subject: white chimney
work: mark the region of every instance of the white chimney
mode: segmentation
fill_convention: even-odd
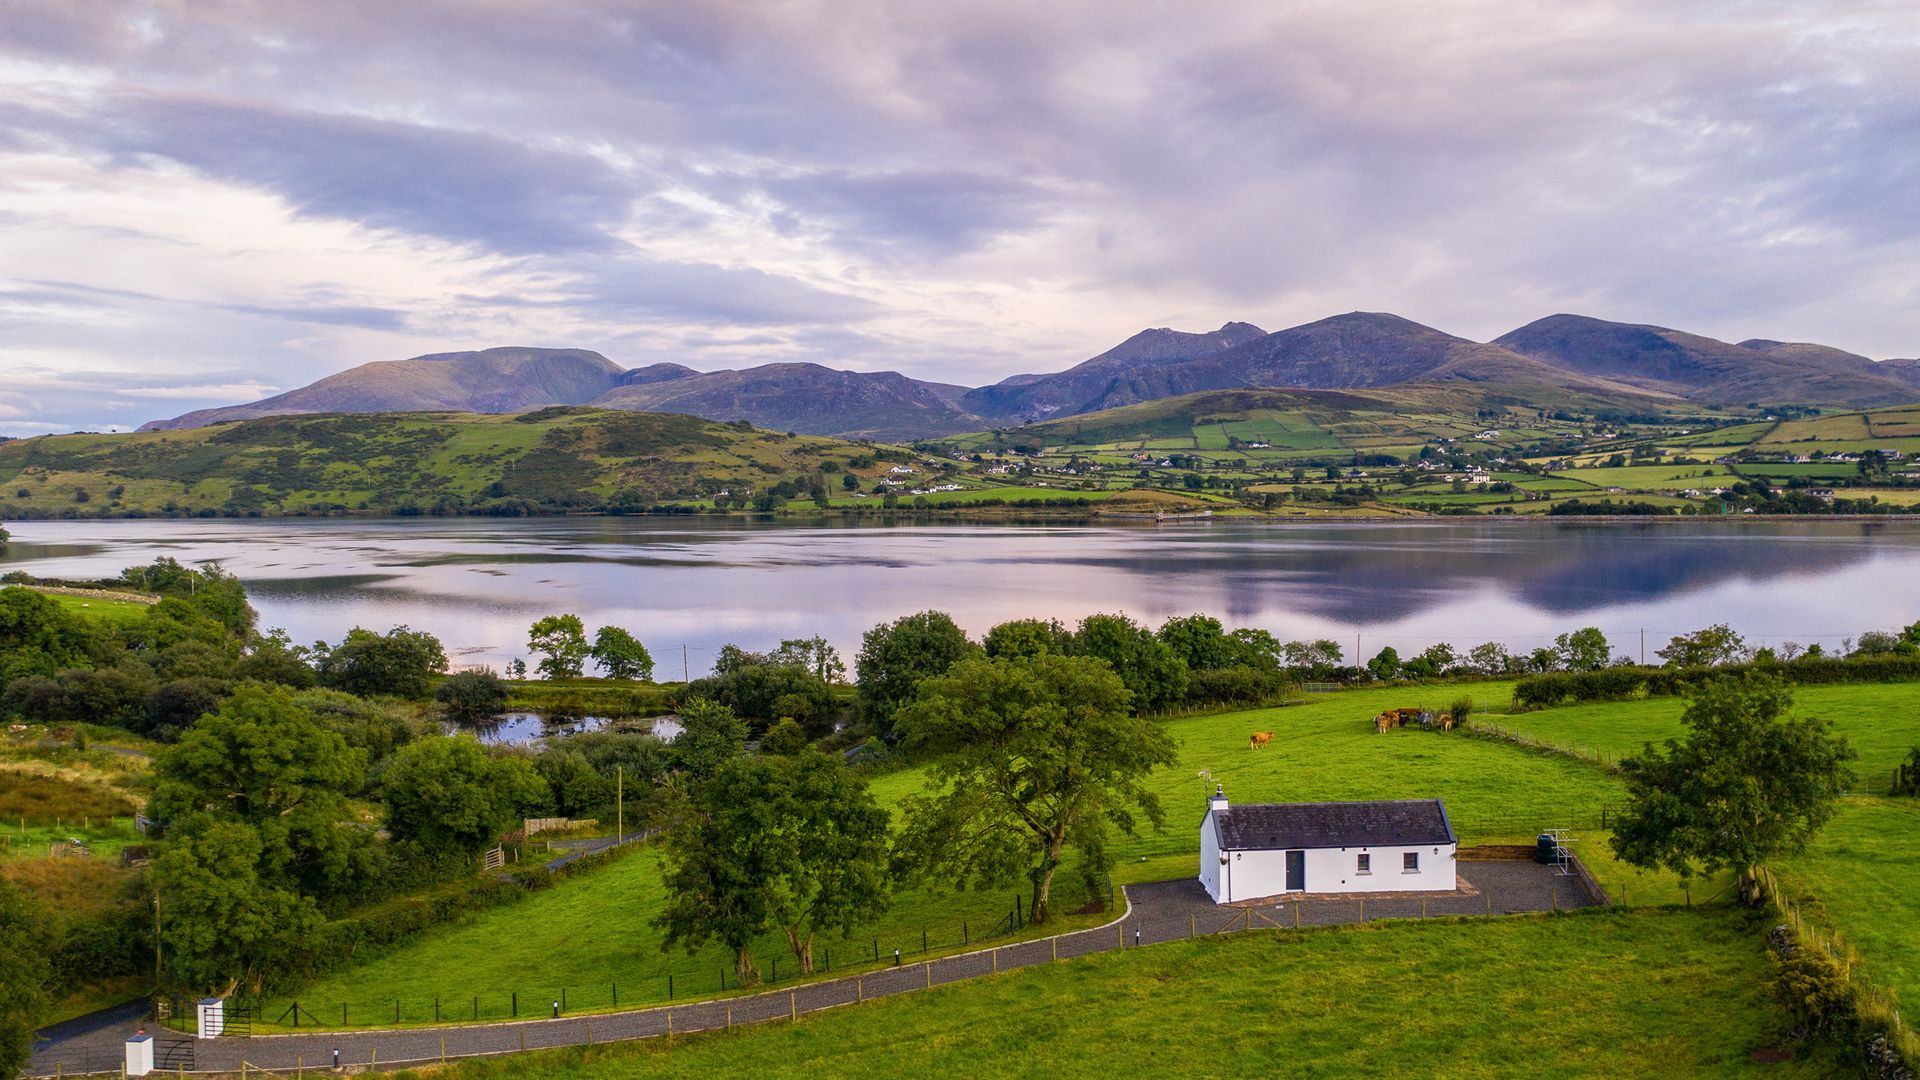
[[[1221,786],[1217,785],[1215,793],[1209,797],[1209,812],[1215,812],[1225,811],[1229,804]]]

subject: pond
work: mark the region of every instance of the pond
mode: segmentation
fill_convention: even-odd
[[[483,743],[505,745],[529,745],[540,740],[608,730],[649,732],[669,743],[683,731],[681,724],[671,716],[630,719],[616,719],[594,716],[562,717],[522,711],[506,712],[495,719],[457,724],[449,721],[445,726],[448,733],[466,732],[474,735]]]

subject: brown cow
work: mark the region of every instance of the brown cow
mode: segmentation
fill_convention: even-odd
[[[1256,732],[1251,735],[1250,740],[1250,749],[1256,749],[1265,746],[1270,742],[1272,735],[1270,732]]]

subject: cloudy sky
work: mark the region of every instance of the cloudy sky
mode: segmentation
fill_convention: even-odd
[[[1275,329],[1352,309],[1387,310],[1480,340],[1557,310],[1675,326],[1721,337],[1817,340],[1877,357],[1920,355],[1920,22],[1909,0],[1885,3],[1463,2],[1034,3],[380,0],[307,3],[0,0],[0,434],[106,428],[267,395],[369,360],[510,343],[594,348],[629,366],[668,360],[706,369],[797,359],[969,384],[1069,365],[1148,325],[1207,330],[1233,318]]]

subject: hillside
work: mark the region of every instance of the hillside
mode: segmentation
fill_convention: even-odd
[[[1541,406],[1572,393],[1587,406],[1646,413],[1662,400],[1724,405],[1810,405],[1856,408],[1905,403],[1920,398],[1920,360],[1874,360],[1830,346],[1755,338],[1735,344],[1664,328],[1561,314],[1535,321],[1490,343],[1470,341],[1389,313],[1353,312],[1270,333],[1248,322],[1230,322],[1205,334],[1148,328],[1085,362],[1052,374],[1021,374],[975,390],[886,372],[849,371],[811,363],[777,363],[707,373],[668,361],[626,371],[598,352],[507,347],[370,363],[260,402],[199,411],[147,424],[145,430],[171,430],[274,415],[435,411],[509,413],[559,405],[685,414],[791,432],[903,442],[1077,415],[1214,390],[1258,388],[1347,389],[1453,384],[1498,388],[1504,399]]]
[[[505,413],[553,405],[583,405],[620,384],[624,370],[599,353],[584,350],[505,347],[472,352],[430,354],[404,360],[373,362],[328,377],[300,389],[249,404],[199,411],[144,425],[141,430],[173,430],[269,416],[327,413],[446,411]]]
[[[1863,407],[1913,401],[1914,389],[1886,373],[1871,360],[1830,347],[1756,339],[1737,345],[1662,327],[1612,322],[1562,313],[1538,320],[1496,339],[1494,344],[1576,374],[1616,381],[1648,391],[1719,404],[1766,403],[1824,404]]]
[[[794,436],[686,416],[555,407],[513,416],[436,413],[280,417],[183,430],[114,435],[48,436],[0,444],[0,518],[163,514],[244,514],[468,512],[513,514],[581,509],[634,509],[728,491],[757,491],[848,467],[857,460],[876,478],[887,471],[872,448],[820,436]]]
[[[1161,328],[1143,330],[1113,348],[1061,373],[1017,375],[990,386],[973,390],[960,399],[960,405],[982,416],[1028,420],[1087,411],[1086,403],[1096,399],[1116,382],[1138,377],[1142,371],[1167,364],[1215,355],[1264,336],[1266,332],[1249,323],[1230,322],[1209,333],[1190,333]]]
[[[914,380],[894,372],[869,373],[834,370],[817,364],[769,364],[745,370],[700,373],[681,368],[682,375],[632,380],[594,399],[595,407],[682,413],[724,421],[745,420],[761,427],[795,432],[902,441],[978,428],[983,422],[952,404],[965,389]],[[678,365],[656,365],[633,375]]]
[[[1586,414],[1631,410],[1648,416],[1687,411],[1685,404],[1666,399],[1461,382],[1354,389],[1216,389],[948,440],[958,447],[1019,444],[1072,448],[1110,447],[1227,449],[1232,445],[1284,455],[1323,457],[1350,451],[1411,454],[1430,441],[1471,438],[1491,425],[1544,431],[1564,426],[1541,418],[1543,410],[1566,410]],[[1520,434],[1516,431],[1506,437],[1509,444]]]

